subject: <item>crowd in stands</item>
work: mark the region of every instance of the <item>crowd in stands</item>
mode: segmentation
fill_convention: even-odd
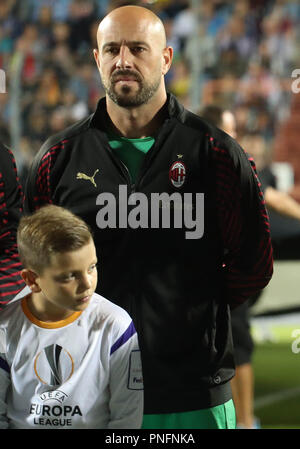
[[[21,176],[25,177],[26,169],[43,142],[50,136],[94,111],[97,101],[104,93],[92,52],[96,44],[96,29],[101,18],[113,8],[126,4],[136,4],[150,8],[161,17],[166,27],[168,44],[174,47],[174,63],[166,78],[168,90],[176,94],[181,102],[195,112],[210,102],[235,111],[239,136],[248,131],[259,131],[267,138],[273,139],[278,124],[287,119],[290,112],[291,92],[291,72],[299,65],[300,5],[298,1],[274,0],[205,1],[179,0],[134,1],[82,0],[8,0],[0,3],[0,68],[6,73],[6,93],[0,93],[0,140],[12,148],[15,153]]]

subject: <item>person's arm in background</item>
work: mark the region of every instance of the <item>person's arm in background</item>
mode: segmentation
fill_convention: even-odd
[[[18,254],[16,238],[17,227],[22,213],[22,207],[23,195],[17,172],[15,161],[13,154],[9,149],[0,143],[0,310],[25,286],[24,282],[20,275],[21,265]]]
[[[300,220],[300,204],[289,195],[288,193],[277,190],[270,186],[268,186],[265,190],[264,194],[266,206],[271,209],[282,215],[287,216]]]
[[[265,287],[271,279],[273,271],[273,251],[271,242],[269,220],[264,200],[253,159],[248,157],[235,141],[228,138],[228,148],[219,147],[217,142],[212,141],[216,171],[216,195],[219,224],[223,241],[224,251],[224,265],[228,303],[232,308],[242,303]]]

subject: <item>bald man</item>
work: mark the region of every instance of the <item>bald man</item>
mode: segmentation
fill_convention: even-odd
[[[167,44],[163,24],[151,11],[143,7],[125,6],[111,11],[99,24],[97,35],[98,48],[94,50],[94,56],[106,94],[99,102],[95,113],[47,140],[34,160],[29,176],[26,192],[26,210],[31,211],[47,203],[53,203],[69,208],[87,221],[93,231],[99,259],[99,280],[97,291],[126,309],[133,318],[139,336],[144,377],[144,428],[235,428],[235,415],[230,386],[234,371],[229,309],[241,303],[268,283],[272,274],[272,251],[265,211],[254,171],[241,149],[235,141],[187,110],[166,90],[164,78],[172,63],[173,51]],[[140,388],[139,382],[135,381],[133,353],[132,373],[129,377],[128,388]]]
[[[170,68],[173,52],[171,47],[166,47],[166,38],[163,25],[159,18],[146,8],[127,7],[114,10],[99,24],[97,35],[98,49],[94,49],[94,55],[107,96],[107,111],[117,131],[126,137],[133,138],[151,135],[156,129],[160,119],[155,117],[164,105],[167,99],[164,81],[164,76]]]

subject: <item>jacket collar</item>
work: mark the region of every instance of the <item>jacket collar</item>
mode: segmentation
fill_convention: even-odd
[[[106,104],[106,97],[104,97],[99,100],[95,112],[91,115],[90,127],[98,128],[104,132],[108,131],[107,130],[107,125],[110,119],[107,113]],[[179,102],[175,96],[171,93],[167,93],[167,99],[165,104],[163,107],[167,109],[167,119],[174,118],[178,118],[181,122],[183,117],[185,110],[183,106]]]

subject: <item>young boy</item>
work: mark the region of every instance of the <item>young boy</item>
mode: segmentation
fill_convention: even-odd
[[[97,259],[93,239],[86,223],[65,209],[51,205],[42,208],[31,215],[21,219],[17,235],[19,251],[23,267],[22,276],[27,285],[2,312],[0,318],[0,428],[107,428],[140,428],[143,414],[143,388],[140,357],[136,332],[132,320],[123,309],[95,293],[97,281]]]

